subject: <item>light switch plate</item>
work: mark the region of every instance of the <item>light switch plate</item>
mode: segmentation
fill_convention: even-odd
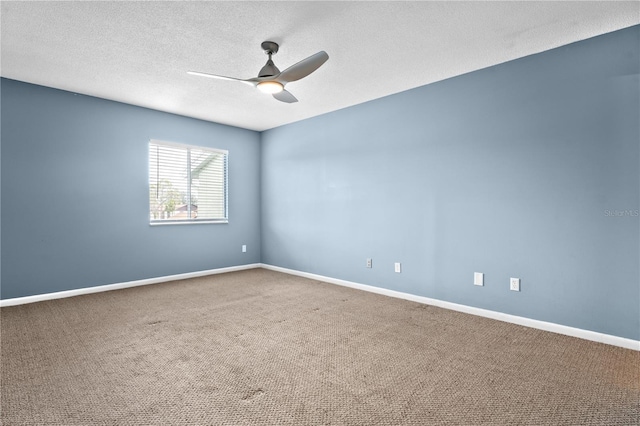
[[[484,274],[479,272],[475,272],[474,275],[474,285],[479,286],[483,286],[483,276]]]

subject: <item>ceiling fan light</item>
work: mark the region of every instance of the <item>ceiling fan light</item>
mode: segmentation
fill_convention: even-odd
[[[264,93],[273,94],[281,92],[284,90],[284,86],[280,83],[276,81],[264,81],[257,84],[257,88]]]

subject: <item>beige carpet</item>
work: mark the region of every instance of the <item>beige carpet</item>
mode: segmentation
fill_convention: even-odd
[[[226,274],[5,308],[1,309],[1,418],[4,425],[438,425],[638,425],[640,417],[640,356],[637,352],[332,285],[261,269]]]

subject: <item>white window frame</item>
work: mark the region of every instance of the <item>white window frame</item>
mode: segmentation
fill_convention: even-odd
[[[150,195],[151,187],[151,149],[152,145],[165,146],[169,146],[174,148],[183,149],[187,152],[187,160],[185,166],[188,175],[187,178],[188,192],[187,199],[187,218],[181,219],[153,219],[151,215],[151,198],[148,199],[148,215],[150,226],[167,225],[204,224],[224,224],[228,223],[228,182],[229,154],[228,150],[213,148],[154,139],[150,139],[148,145],[148,153],[147,157],[149,170],[148,171],[148,196]],[[224,155],[224,192],[223,196],[224,202],[224,218],[210,218],[204,219],[190,218],[191,212],[191,167],[188,167],[190,160],[190,149],[195,149],[215,153],[219,153]]]

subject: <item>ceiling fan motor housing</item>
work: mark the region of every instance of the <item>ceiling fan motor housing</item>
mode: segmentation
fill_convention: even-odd
[[[258,77],[267,77],[274,76],[280,73],[280,70],[276,67],[271,58],[272,55],[278,53],[279,46],[277,43],[270,41],[264,41],[261,45],[262,48],[269,57],[268,61],[262,68],[259,73]]]
[[[258,77],[267,77],[274,76],[280,73],[280,70],[276,67],[271,58],[271,55],[269,55],[269,59],[266,64],[262,68],[259,73]]]

